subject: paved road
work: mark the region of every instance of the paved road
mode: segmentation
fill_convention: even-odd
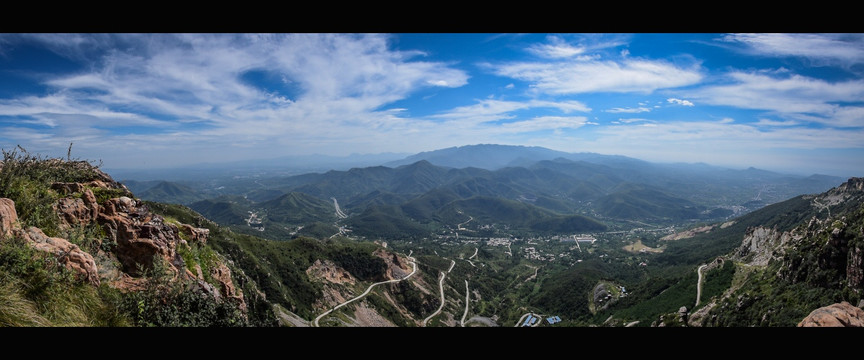
[[[423,320],[422,326],[425,327],[428,321],[433,317],[437,315],[442,311],[444,304],[445,300],[443,287],[443,283],[445,279],[447,273],[451,271],[455,265],[455,260],[451,260],[451,265],[447,272],[441,272],[441,276],[439,282],[439,286],[441,299],[441,303],[438,309],[432,314],[428,317]]]
[[[334,204],[335,210],[337,217],[342,218],[347,218],[348,216],[342,212],[337,201],[335,197],[331,197],[331,200],[332,198]]]
[[[475,251],[473,255],[469,257],[469,260],[472,259],[477,256],[478,252],[479,249],[477,248],[475,248]]]
[[[373,284],[368,287],[365,292],[358,296],[338,305],[332,309],[320,315],[314,319],[314,326],[319,328],[319,320],[332,312],[337,309],[361,298],[367,295],[375,286],[388,283],[393,283],[405,280],[412,276],[416,272],[417,268],[416,262],[414,258],[409,255],[408,259],[410,260],[413,266],[413,271],[402,279],[397,279],[379,282]],[[443,297],[443,290],[442,295]]]
[[[461,326],[464,327],[465,325],[465,319],[467,316],[469,309],[470,294],[469,291],[468,283],[467,278],[465,281],[466,289],[465,310],[463,314],[463,316],[460,322]]]
[[[702,277],[702,270],[708,265],[701,265],[697,270],[698,275],[697,286],[697,297],[696,302],[694,306],[694,309],[699,305],[701,297]]]

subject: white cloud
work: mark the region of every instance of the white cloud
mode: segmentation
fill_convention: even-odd
[[[615,108],[604,110],[604,112],[615,113],[635,113],[648,112],[652,111],[652,108],[639,107],[637,108]]]
[[[698,66],[680,67],[664,61],[628,58],[619,62],[594,60],[586,61],[536,62],[521,62],[496,65],[490,65],[494,73],[501,76],[511,77],[520,80],[531,82],[533,88],[544,93],[557,94],[574,94],[592,92],[629,92],[650,93],[658,89],[679,87],[698,83],[702,78]]]
[[[516,86],[512,83],[510,83],[504,87],[507,89],[512,89]]]
[[[581,102],[573,100],[556,102],[549,101],[533,100],[521,102],[513,101],[493,100],[487,99],[478,101],[477,104],[455,108],[445,113],[433,116],[433,118],[452,119],[461,119],[473,122],[483,122],[494,121],[513,117],[512,112],[520,110],[525,110],[535,108],[553,108],[566,113],[575,112],[589,112],[592,110]]]
[[[684,106],[694,106],[694,105],[691,101],[674,98],[668,98],[667,101],[668,103],[672,103]]]
[[[91,149],[100,158],[106,144],[118,144],[114,152],[168,149],[158,144],[167,139],[191,152],[221,151],[233,147],[275,150],[307,146],[322,149],[331,144],[359,139],[382,142],[395,131],[407,131],[423,121],[404,119],[378,108],[404,98],[422,87],[458,87],[467,83],[469,75],[442,62],[423,61],[418,51],[396,51],[389,48],[387,35],[319,34],[228,35],[169,34],[145,35],[122,34],[118,35],[38,34],[6,36],[3,41],[35,41],[62,55],[78,60],[85,59],[89,66],[79,73],[58,75],[46,78],[45,82],[52,90],[51,94],[0,100],[0,114],[32,129],[18,127],[0,135],[0,143],[11,144],[27,139],[38,139],[46,146],[67,143],[75,135],[78,150]],[[281,94],[245,81],[242,76],[251,71],[269,74],[280,83],[290,85],[294,92]],[[141,136],[121,135],[103,130],[137,125]],[[52,128],[47,137],[34,138],[32,132],[39,127]],[[91,144],[85,143],[84,135],[90,136]]]
[[[762,55],[775,57],[792,56],[851,64],[858,64],[864,62],[864,34],[763,34],[730,34],[723,37],[723,41],[743,44],[752,52]]]
[[[748,109],[769,110],[787,116],[800,117],[804,114],[810,120],[833,126],[864,126],[862,118],[864,108],[853,106],[841,106],[837,102],[857,102],[864,98],[864,80],[857,79],[832,83],[824,80],[795,75],[779,78],[757,73],[734,72],[727,75],[729,84],[707,86],[690,92],[690,97],[698,99],[702,102],[714,105],[725,105]]]
[[[547,58],[566,58],[581,54],[585,51],[585,47],[575,47],[571,45],[562,43],[556,44],[540,44],[529,47],[528,50],[535,55]]]

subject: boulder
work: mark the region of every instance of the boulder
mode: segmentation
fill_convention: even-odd
[[[845,301],[840,303],[820,308],[813,311],[796,326],[800,327],[864,327],[864,310],[854,306]]]
[[[92,256],[88,253],[82,250],[76,245],[71,243],[65,239],[53,237],[49,237],[40,229],[35,227],[31,227],[24,231],[19,231],[19,236],[23,237],[35,249],[49,253],[57,257],[57,261],[76,274],[77,279],[85,281],[95,286],[100,284],[98,273],[98,269]]]
[[[13,230],[19,227],[17,214],[14,203],[11,199],[5,198],[0,198],[0,237],[12,235]]]

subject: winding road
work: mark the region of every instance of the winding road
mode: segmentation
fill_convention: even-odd
[[[699,305],[701,297],[702,279],[702,272],[703,268],[707,267],[707,265],[701,265],[697,270],[698,275],[697,286],[697,295],[696,302],[694,306],[694,309]]]
[[[445,300],[443,287],[443,283],[445,279],[447,273],[451,272],[455,264],[455,260],[451,260],[451,265],[447,272],[441,272],[441,276],[439,282],[439,286],[441,299],[441,303],[438,309],[432,314],[428,317],[423,320],[422,326],[425,327],[428,321],[433,317],[437,315],[442,311],[444,304]]]
[[[465,325],[465,319],[467,316],[469,309],[469,307],[470,295],[467,278],[465,281],[466,289],[465,310],[463,314],[463,316],[460,322],[461,326],[464,327]]]
[[[388,283],[393,283],[402,281],[407,279],[413,275],[417,270],[416,260],[412,257],[411,257],[409,252],[408,260],[409,259],[413,266],[413,271],[402,279],[396,279],[385,281],[379,282],[372,284],[367,288],[365,292],[358,296],[349,300],[338,305],[332,309],[320,315],[314,319],[314,326],[319,328],[319,321],[320,319],[341,307],[346,305],[363,297],[367,295],[375,286]],[[442,299],[443,297],[443,288],[442,290]]]

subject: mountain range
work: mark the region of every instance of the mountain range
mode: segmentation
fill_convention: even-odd
[[[660,223],[693,222],[727,219],[800,194],[820,192],[840,183],[842,179],[825,175],[799,176],[775,173],[757,169],[733,170],[701,164],[657,164],[627,157],[585,153],[571,154],[538,147],[491,145],[473,145],[421,153],[383,165],[287,176],[216,179],[206,182],[187,182],[181,183],[128,181],[130,188],[137,187],[142,199],[183,204],[225,223],[237,225],[240,232],[261,231],[261,227],[239,225],[251,212],[262,218],[264,231],[281,233],[280,239],[293,232],[288,230],[316,222],[328,223],[334,220],[333,199],[351,216],[347,225],[358,234],[377,236],[403,231],[420,236],[442,226],[453,226],[472,216],[490,223],[554,232],[566,230],[553,227],[542,229],[542,224],[561,223],[555,217],[569,217],[568,224],[596,222],[645,221]],[[288,202],[276,200],[286,195],[294,199]]]

